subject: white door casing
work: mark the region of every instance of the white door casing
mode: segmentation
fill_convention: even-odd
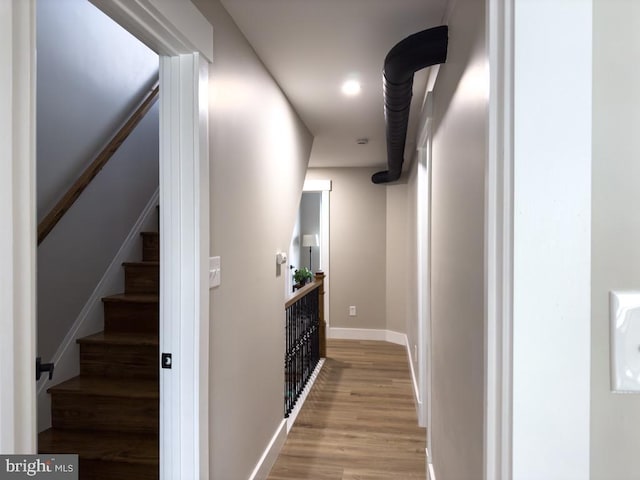
[[[305,180],[303,187],[303,192],[321,192],[320,231],[320,264],[325,275],[324,284],[324,316],[327,327],[327,334],[330,326],[330,310],[329,306],[330,290],[329,286],[330,282],[330,193],[332,186],[331,180]]]
[[[0,0],[0,134],[0,313],[0,386],[0,451],[4,454],[31,454],[37,451],[35,362],[36,316],[35,290],[36,278],[35,270],[36,260],[35,138],[35,82],[36,76],[35,53],[35,0]]]

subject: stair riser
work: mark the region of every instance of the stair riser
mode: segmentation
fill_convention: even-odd
[[[79,465],[79,471],[82,478],[94,480],[158,480],[159,476],[159,470],[158,465],[153,466],[142,464],[136,464],[123,462],[92,460],[87,460],[80,458]]]
[[[114,378],[138,378],[159,379],[159,351],[158,346],[120,345],[80,344],[80,375],[95,376],[102,376]]]
[[[122,333],[126,332],[133,333],[159,333],[159,309],[157,303],[109,302],[104,302],[105,330],[106,333]]]
[[[159,405],[157,399],[117,398],[58,392],[52,392],[52,425],[55,428],[99,431],[111,431],[141,433],[157,433],[159,424]]]
[[[143,261],[159,261],[159,253],[160,249],[159,244],[159,236],[156,234],[142,233],[143,243]]]
[[[125,265],[125,293],[132,294],[147,294],[145,293],[156,294],[159,292],[159,265]]]

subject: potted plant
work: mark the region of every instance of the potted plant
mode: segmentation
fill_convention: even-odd
[[[310,281],[313,277],[312,273],[307,267],[303,267],[294,271],[294,280],[300,287],[304,285]]]

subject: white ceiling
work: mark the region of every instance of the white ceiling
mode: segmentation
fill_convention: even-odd
[[[386,153],[382,88],[382,72],[385,56],[393,46],[410,34],[441,24],[445,13],[447,0],[220,0],[280,86],[314,137],[310,166],[317,167],[356,166],[386,166]],[[406,152],[411,152],[415,146],[413,138],[424,95],[427,71],[417,73],[414,80],[414,93]],[[356,97],[345,97],[340,90],[342,82],[349,77],[358,78],[362,84],[362,93]],[[368,145],[356,145],[356,139],[365,137],[369,139]]]

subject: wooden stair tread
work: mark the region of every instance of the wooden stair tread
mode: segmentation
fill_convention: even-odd
[[[138,378],[134,379],[84,376],[78,376],[47,389],[47,393],[57,393],[78,394],[103,397],[140,398],[159,399],[159,385],[157,380],[153,379],[142,379]]]
[[[146,236],[155,236],[159,237],[159,232],[153,231],[145,231],[141,232],[141,235]]]
[[[129,333],[125,332],[121,333],[105,333],[104,331],[83,338],[77,339],[77,344],[98,344],[121,345],[131,345],[154,346],[159,345],[159,338],[157,334],[141,333]]]
[[[153,465],[157,465],[159,457],[158,435],[111,432],[96,432],[76,430],[67,430],[51,428],[40,433],[38,437],[38,449],[40,453],[66,453],[79,454],[82,459],[96,460]]]
[[[159,303],[159,294],[147,294],[137,293],[135,294],[118,294],[105,297],[101,298],[103,302],[111,302],[115,303],[118,302],[141,303]]]
[[[159,261],[137,261],[135,262],[123,262],[122,265],[126,267],[128,266],[141,267],[158,267],[159,265]]]

